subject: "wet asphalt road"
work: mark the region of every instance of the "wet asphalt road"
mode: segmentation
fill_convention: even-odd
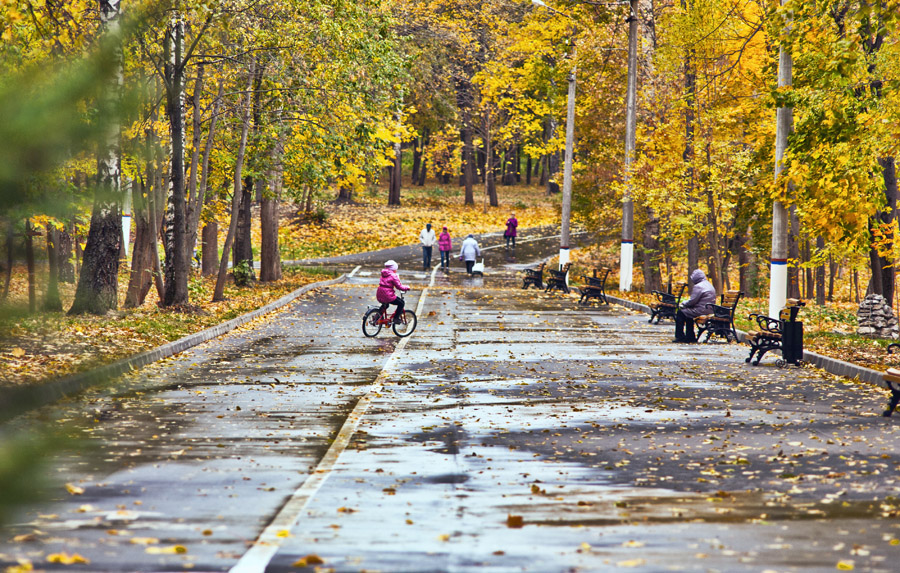
[[[69,420],[85,438],[83,450],[59,458],[51,471],[84,493],[71,495],[59,484],[45,504],[25,509],[1,534],[0,566],[28,558],[38,569],[98,571],[226,571],[240,563],[243,570],[428,571],[832,571],[839,567],[863,571],[896,571],[900,550],[897,432],[894,420],[878,417],[886,396],[876,389],[808,371],[745,366],[746,347],[720,345],[671,346],[671,325],[649,326],[645,317],[616,307],[576,307],[575,299],[515,289],[514,270],[556,251],[554,240],[520,244],[515,255],[499,248],[488,252],[486,278],[438,274],[423,303],[418,330],[400,350],[391,333],[367,340],[360,332],[360,316],[373,299],[380,258],[339,263],[363,265],[348,283],[320,291],[257,323],[144,370],[113,390],[98,390],[17,423]],[[402,279],[415,285],[407,306],[414,309],[430,275],[413,272],[415,249],[400,260]],[[276,515],[289,521],[264,548],[255,541]],[[49,563],[47,556],[57,552],[85,557],[90,563]],[[357,413],[359,423],[341,450],[341,427]]]

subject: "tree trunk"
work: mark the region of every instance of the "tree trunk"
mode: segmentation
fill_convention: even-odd
[[[135,224],[135,239],[133,247],[131,271],[124,304],[124,308],[135,308],[142,305],[153,281],[154,266],[151,257],[153,251],[151,242],[156,241],[158,230],[153,228],[152,229],[148,197],[154,190],[147,190],[143,178],[138,178],[133,183],[133,208]]]
[[[474,190],[476,169],[475,160],[475,152],[473,142],[472,127],[467,123],[463,130],[463,151],[464,159],[463,170],[465,190],[465,205],[474,205]]]
[[[485,149],[486,163],[485,169],[486,177],[485,183],[486,189],[486,193],[489,204],[493,207],[499,206],[496,188],[496,153],[494,153],[491,129],[491,120],[490,116],[486,114],[485,123],[486,128],[485,131],[486,151]],[[483,211],[487,212],[486,205]]]
[[[118,122],[113,121],[109,128],[104,147],[98,154],[97,171],[97,182],[88,236],[84,251],[73,303],[69,311],[70,315],[85,313],[103,314],[117,308],[117,298],[119,255],[122,230],[118,204],[121,195],[120,178],[120,138]],[[103,2],[100,6],[100,19],[106,31],[114,35],[119,30],[120,2]],[[117,53],[116,76],[107,89],[108,104],[117,104],[122,79],[121,53]],[[79,247],[76,241],[76,256]]]
[[[529,154],[526,159],[526,185],[530,186],[532,177],[532,158]]]
[[[522,146],[517,144],[515,147],[515,151],[516,150],[514,159],[515,159],[514,169],[515,173],[515,183],[521,183],[521,152]]]
[[[739,281],[739,290],[747,296],[756,296],[756,292],[752,285],[754,281],[755,259],[752,252],[748,247],[749,239],[749,235],[743,232],[736,235],[735,240],[736,249],[738,253]]]
[[[62,312],[62,305],[59,290],[59,276],[58,253],[59,231],[51,225],[46,226],[46,243],[48,259],[48,283],[43,308],[45,311],[56,312]]]
[[[418,181],[419,175],[419,170],[422,157],[422,150],[424,146],[423,138],[418,137],[414,140],[413,155],[413,161],[411,173],[411,181]]]
[[[37,310],[36,303],[36,288],[35,265],[34,249],[33,244],[33,239],[35,232],[31,224],[30,219],[26,219],[25,224],[25,249],[27,273],[27,284],[29,304],[29,311],[33,313]]]
[[[826,297],[825,288],[825,267],[823,263],[816,266],[815,275],[815,293],[816,303],[821,306],[824,306]],[[817,254],[821,253],[825,248],[825,242],[823,237],[819,236],[816,240],[816,246]]]
[[[689,275],[696,269],[699,268],[700,252],[700,244],[698,236],[695,236],[688,239],[688,247],[687,251],[688,259],[687,264],[688,262],[687,274],[685,280],[689,285],[690,283]]]
[[[837,269],[838,265],[834,262],[832,257],[829,255],[829,283],[828,287],[827,300],[832,303],[833,299],[835,278],[835,276],[837,273]]]
[[[108,181],[103,187],[108,191],[98,190],[98,195],[95,200],[86,244],[82,258],[82,264],[73,304],[69,311],[70,315],[86,313],[103,314],[117,308],[117,288],[121,226],[116,203],[104,201],[109,189],[118,187],[118,173],[116,164],[115,173],[108,173],[102,177]],[[109,183],[114,176],[116,184]]]
[[[346,203],[353,203],[353,190],[351,187],[344,185],[340,185],[338,192],[337,203],[341,204]]]
[[[252,176],[245,176],[243,182],[243,190],[241,196],[241,201],[239,207],[238,217],[232,252],[232,263],[233,267],[237,267],[242,261],[247,261],[251,274],[254,274],[252,242],[252,236],[251,232],[252,226],[252,204],[254,184],[254,180]]]
[[[184,25],[177,8],[169,30],[166,43],[167,55],[165,73],[166,79],[166,112],[169,122],[171,141],[171,165],[169,185],[170,193],[166,215],[165,266],[165,291],[162,303],[165,307],[187,305],[189,301],[188,284],[190,254],[188,252],[185,186],[184,147],[184,64],[183,59]]]
[[[202,251],[201,272],[203,276],[211,276],[217,273],[218,265],[218,225],[217,221],[213,219],[204,225],[201,238],[202,244]]]
[[[260,211],[261,223],[261,244],[260,257],[261,261],[260,280],[266,282],[282,279],[281,263],[278,238],[279,220],[278,208],[281,196],[283,167],[281,160],[283,152],[283,126],[279,125],[279,137],[271,153],[271,167],[267,181],[267,188],[263,194]]]
[[[799,236],[800,228],[799,217],[797,214],[796,207],[792,206],[789,213],[790,227],[790,235],[788,241],[788,256],[795,263],[788,266],[788,298],[802,298],[799,281],[799,269],[796,263],[800,257],[799,250]]]
[[[209,207],[210,212],[208,216],[210,220],[204,225],[201,240],[201,275],[210,276],[216,273],[218,258],[218,225],[215,217],[211,212],[216,197],[208,192],[209,180],[209,161],[214,142],[215,130],[224,100],[224,84],[220,78],[216,98],[212,113],[206,145],[203,154],[199,195],[202,199],[204,205]],[[196,242],[196,234],[202,209],[198,209],[194,223],[192,235]]]
[[[11,220],[7,222],[6,243],[6,252],[7,250],[6,263],[4,273],[5,274],[2,291],[0,291],[0,302],[4,302],[8,296],[12,272],[12,268],[14,261],[14,227]]]
[[[808,300],[812,300],[815,296],[815,287],[816,281],[814,277],[814,271],[811,266],[807,266],[805,270],[805,290],[806,294],[805,298]],[[811,260],[812,257],[810,240],[806,239],[804,242],[804,258],[807,265]]]
[[[557,150],[547,155],[547,167],[545,175],[542,178],[547,186],[547,196],[560,192],[559,184],[555,181],[555,177],[559,169],[559,154]],[[554,139],[556,135],[557,125],[556,119],[552,116],[547,119],[544,142],[548,142]]]
[[[244,176],[244,184],[233,250],[233,268],[246,261],[251,278],[255,279],[254,261],[252,239],[252,206],[254,190],[256,190],[256,195],[261,199],[261,191],[262,187],[252,173]],[[253,139],[256,140],[261,128],[261,89],[264,72],[264,68],[258,60],[256,63],[252,94],[252,129]]]
[[[662,290],[662,281],[660,269],[660,261],[661,255],[659,237],[660,227],[659,218],[656,213],[652,208],[648,207],[646,209],[647,220],[643,229],[643,258],[644,292],[648,293],[654,290]]]
[[[399,206],[401,203],[401,185],[402,149],[401,143],[397,141],[394,145],[394,159],[392,168],[390,174],[390,183],[389,190],[388,205],[393,206]]]
[[[427,174],[427,158],[423,158],[422,163],[420,169],[419,178],[417,182],[417,186],[421,187],[425,185]]]
[[[241,133],[239,145],[235,160],[235,166],[231,215],[228,231],[226,237],[214,292],[212,302],[218,302],[224,300],[224,289],[227,272],[228,255],[234,238],[238,220],[238,214],[242,197],[242,169],[246,152],[247,140],[250,126],[251,102],[255,72],[255,61],[252,61],[248,73],[248,80],[243,105]]]
[[[57,254],[57,260],[59,277],[59,281],[74,285],[75,279],[75,267],[71,260],[73,255],[73,238],[74,228],[71,234],[68,230],[73,227],[70,222],[63,230],[59,231],[58,237]]]

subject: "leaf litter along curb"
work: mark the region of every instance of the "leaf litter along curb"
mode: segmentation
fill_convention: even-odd
[[[84,315],[71,317],[61,313],[45,313],[33,315],[11,315],[1,317],[2,329],[9,333],[0,342],[0,385],[24,385],[87,370],[153,348],[218,324],[259,308],[305,285],[333,277],[316,270],[289,269],[282,280],[271,283],[260,283],[243,289],[229,285],[226,289],[226,300],[218,303],[209,303],[216,277],[196,278],[191,280],[192,297],[203,305],[194,313],[158,308],[155,290],[151,289],[143,307],[118,311],[106,316]],[[120,296],[124,297],[128,278],[127,271],[120,274]],[[68,284],[63,289],[64,304],[70,298],[74,289]]]

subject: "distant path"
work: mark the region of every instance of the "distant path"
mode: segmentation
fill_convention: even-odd
[[[282,263],[289,265],[365,265],[375,262],[380,263],[389,259],[409,261],[421,259],[421,247],[419,243],[367,252],[331,257],[314,258],[297,260],[286,260]],[[558,226],[543,226],[525,229],[519,232],[520,241],[551,235],[548,238],[557,238]],[[502,243],[503,239],[502,232],[473,234],[480,243],[497,239]],[[454,254],[458,252],[459,246],[464,238],[463,236],[453,237],[454,245]],[[440,257],[436,249],[433,258],[439,262]],[[575,236],[585,236],[587,233],[576,233]]]

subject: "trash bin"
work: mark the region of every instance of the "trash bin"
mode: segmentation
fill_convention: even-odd
[[[802,302],[789,308],[790,312],[790,316],[788,320],[783,323],[782,343],[782,358],[783,362],[782,366],[789,364],[800,365],[803,360],[803,323],[796,320]]]

